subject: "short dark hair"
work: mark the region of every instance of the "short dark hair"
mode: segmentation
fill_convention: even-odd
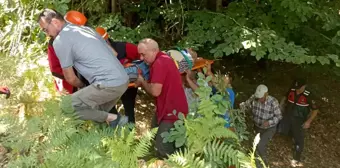
[[[63,15],[56,11],[57,10],[49,9],[45,9],[39,14],[38,18],[38,22],[40,21],[42,17],[44,17],[46,21],[46,22],[50,23],[53,18],[63,21],[64,21],[64,19]]]

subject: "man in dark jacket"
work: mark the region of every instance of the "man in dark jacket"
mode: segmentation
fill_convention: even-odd
[[[306,89],[307,84],[305,79],[297,79],[294,83],[293,87],[289,90],[287,96],[280,102],[285,102],[286,104],[284,108],[285,112],[278,128],[278,132],[287,135],[289,134],[292,135],[294,142],[293,156],[293,160],[291,162],[292,167],[299,167],[303,166],[301,161],[301,157],[304,146],[304,129],[308,129],[319,111],[312,93]]]

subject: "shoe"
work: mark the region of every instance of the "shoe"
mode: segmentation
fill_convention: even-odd
[[[127,124],[128,122],[128,117],[124,115],[125,116],[120,116],[120,119],[118,123],[119,126],[123,126]]]
[[[117,126],[121,126],[125,125],[128,121],[128,118],[126,116],[122,116],[119,114],[117,114],[117,118],[114,120],[110,122],[109,121],[109,126],[113,128],[116,128]]]
[[[303,163],[299,161],[295,160],[291,160],[291,166],[294,167],[303,167]]]

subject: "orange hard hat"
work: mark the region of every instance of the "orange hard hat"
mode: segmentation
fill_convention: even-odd
[[[72,10],[73,11],[69,11],[65,14],[64,19],[69,22],[73,24],[79,25],[80,26],[84,26],[86,24],[87,20],[87,18],[80,12]]]
[[[101,27],[97,27],[96,30],[97,33],[100,34],[106,41],[108,38],[108,34],[105,29]]]

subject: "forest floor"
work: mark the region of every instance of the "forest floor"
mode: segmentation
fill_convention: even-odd
[[[269,94],[280,100],[288,90],[296,76],[306,76],[308,79],[308,87],[315,96],[317,102],[320,107],[320,112],[315,120],[311,125],[310,129],[306,130],[305,145],[303,156],[304,167],[309,168],[340,168],[340,117],[339,113],[340,105],[335,102],[340,102],[340,96],[339,78],[317,66],[301,66],[284,63],[268,62],[265,69],[252,61],[246,63],[242,61],[236,61],[230,58],[218,61],[215,61],[213,68],[222,72],[230,71],[235,75],[235,79],[233,83],[234,89],[237,93],[235,105],[247,99],[255,90],[258,84],[264,84],[268,86],[269,90]],[[268,149],[268,155],[271,168],[285,168],[290,167],[290,161],[292,158],[292,142],[291,138],[276,134],[270,143]],[[152,117],[154,114],[154,104],[153,98],[140,92],[137,97],[136,103],[136,125],[140,134],[149,129]],[[255,134],[251,118],[251,113],[248,114],[248,129],[251,134],[248,141],[244,143],[250,147]]]

